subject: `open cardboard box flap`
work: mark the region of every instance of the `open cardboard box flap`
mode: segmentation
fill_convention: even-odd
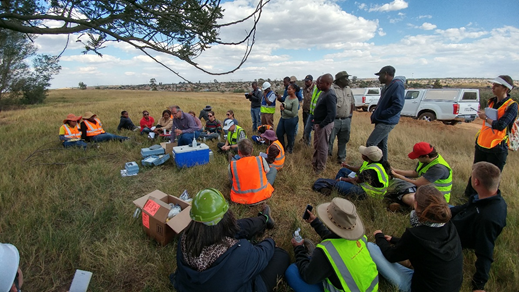
[[[159,190],[154,190],[154,191],[133,201],[134,204],[138,207],[142,209],[148,200],[149,197],[151,196],[160,200],[168,196],[168,195]]]

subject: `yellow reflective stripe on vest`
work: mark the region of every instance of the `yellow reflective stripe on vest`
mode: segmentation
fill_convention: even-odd
[[[446,167],[449,171],[449,177],[445,179],[439,179],[434,182],[433,183],[438,190],[443,194],[448,204],[450,200],[451,191],[452,187],[452,170],[448,163],[444,159],[439,153],[438,157],[425,166],[423,163],[419,163],[416,171],[420,177],[431,167],[435,165],[440,164]]]
[[[373,163],[364,167],[362,171],[365,171],[370,169],[375,171],[377,175],[378,179],[383,185],[382,187],[375,187],[366,182],[361,183],[360,185],[367,194],[373,197],[380,198],[386,193],[389,185],[388,176],[383,166],[379,163]]]
[[[238,141],[240,135],[243,130],[241,127],[236,125],[235,127],[235,131],[230,134],[228,132],[227,138],[228,143],[229,141],[229,145],[236,145]]]
[[[316,106],[318,99],[322,91],[320,91],[317,87],[317,85],[315,85],[314,88],[312,95],[310,107],[310,114],[314,115],[314,110]]]
[[[238,194],[244,194],[252,192],[258,192],[266,188],[268,184],[264,182],[264,176],[260,174],[260,188],[256,189],[245,190],[241,190],[240,180],[237,169],[236,164],[237,161],[232,161],[233,175],[235,176],[234,181],[235,179],[236,183],[238,189],[235,189],[233,184],[233,191]],[[262,172],[262,167],[263,165],[260,157],[256,157],[255,156],[258,167],[259,174],[263,173]]]

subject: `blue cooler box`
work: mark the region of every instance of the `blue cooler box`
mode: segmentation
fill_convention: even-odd
[[[170,157],[169,153],[164,155],[155,156],[157,155],[155,155],[149,156],[142,160],[141,162],[143,166],[157,166],[162,164],[166,162]]]
[[[176,164],[178,168],[187,167],[191,167],[197,165],[201,165],[209,163],[209,155],[210,149],[206,144],[202,143],[195,147],[188,145],[173,147],[173,157]]]
[[[141,154],[143,158],[145,158],[152,155],[160,155],[165,153],[164,148],[161,147],[163,146],[158,145],[154,145],[148,148],[142,148],[141,150]]]

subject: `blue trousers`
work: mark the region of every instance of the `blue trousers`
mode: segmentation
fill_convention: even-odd
[[[279,123],[276,130],[276,135],[283,147],[288,153],[292,153],[295,141],[296,132],[297,128],[296,127],[298,123],[299,117],[298,116],[288,119],[280,118]],[[285,140],[284,137],[286,133],[288,144],[285,144]]]
[[[109,133],[104,133],[94,136],[90,137],[92,142],[101,142],[113,140],[118,140],[122,141],[130,139],[128,137],[120,136]]]
[[[196,131],[192,133],[184,133],[177,137],[178,139],[178,146],[189,145],[192,143],[193,139],[198,139],[198,138],[200,135],[200,131]]]
[[[381,123],[377,123],[379,124],[375,124],[375,127],[368,139],[367,138],[366,146],[377,146],[382,150],[383,154],[383,160],[386,161],[388,160],[388,148],[387,146],[388,136],[391,131],[396,125],[392,125]]]
[[[302,279],[298,269],[295,263],[291,264],[285,272],[285,278],[289,286],[296,292],[324,292],[323,285],[320,283],[311,285],[307,283]]]
[[[335,184],[335,187],[340,194],[346,196],[354,196],[358,198],[359,199],[365,199],[367,195],[363,189],[359,186],[348,182],[340,181]],[[336,180],[340,177],[348,177],[348,175],[352,172],[351,170],[346,168],[341,168],[343,169],[340,169],[335,178]]]
[[[411,283],[414,272],[414,270],[408,268],[403,266],[398,263],[392,263],[387,260],[382,253],[379,247],[375,243],[368,242],[367,246],[371,256],[376,265],[379,272],[382,276],[401,291],[407,292],[411,291]]]
[[[312,114],[308,114],[308,117],[305,125],[304,132],[304,136],[303,136],[306,140],[307,145],[310,146],[311,144],[311,133],[313,129],[314,122],[313,121],[313,116]]]
[[[251,108],[251,112],[252,124],[252,129],[253,133],[257,131],[259,126],[261,126],[261,115],[260,111],[261,107],[256,107],[258,108]]]
[[[84,143],[86,142],[79,140],[81,141],[65,141],[64,140],[63,145],[65,148],[74,147],[83,147],[85,149],[87,147],[87,143]]]

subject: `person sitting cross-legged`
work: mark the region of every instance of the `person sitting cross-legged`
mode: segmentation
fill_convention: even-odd
[[[81,124],[82,139],[88,142],[101,142],[113,140],[117,140],[121,141],[128,140],[128,137],[120,136],[114,134],[108,133],[104,131],[103,126],[97,115],[90,112],[86,112],[83,116],[83,120]]]
[[[249,205],[258,203],[266,200],[270,198],[274,190],[273,186],[277,173],[276,168],[269,166],[265,158],[258,156],[251,156],[253,149],[253,144],[249,139],[243,139],[238,144],[238,150],[239,160],[230,160],[229,171],[229,176],[232,186],[230,196],[232,202]]]
[[[81,131],[77,123],[82,117],[80,116],[78,117],[73,114],[69,114],[63,122],[63,124],[59,130],[59,138],[62,142],[62,144],[65,148],[70,147],[81,147],[86,148],[87,144],[81,140]]]
[[[217,139],[219,142],[221,136],[222,130],[222,126],[220,121],[216,119],[214,111],[209,111],[207,114],[208,119],[206,123],[204,131],[200,134],[200,138],[204,138],[204,141],[209,140]]]
[[[245,131],[239,126],[234,123],[232,119],[227,119],[224,123],[223,130],[228,132],[225,144],[222,142],[217,143],[217,147],[219,151],[225,153],[231,150],[235,153],[237,153],[238,147],[238,142],[242,140],[247,138]]]
[[[283,147],[280,142],[279,142],[275,133],[273,130],[267,130],[261,136],[268,146],[266,153],[266,160],[270,167],[275,167],[278,171],[283,168],[285,159],[285,152]]]

